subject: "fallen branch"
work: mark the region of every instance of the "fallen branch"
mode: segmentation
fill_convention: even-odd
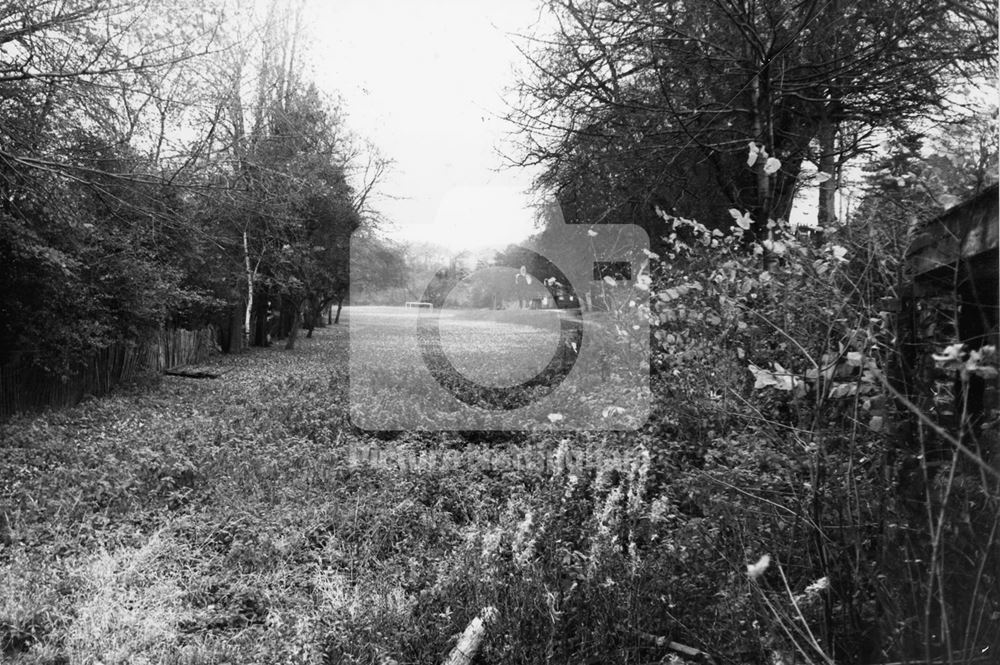
[[[669,638],[655,635],[641,631],[637,631],[637,635],[643,639],[652,642],[657,646],[671,650],[681,654],[690,659],[696,660],[703,663],[714,664],[714,659],[707,653],[696,648],[672,641]]]
[[[493,607],[486,607],[481,615],[476,617],[469,623],[458,642],[445,661],[444,665],[469,665],[478,650],[485,635],[486,623],[495,620],[497,613]]]

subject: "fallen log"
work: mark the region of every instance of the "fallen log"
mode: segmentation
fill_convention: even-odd
[[[486,607],[480,616],[475,617],[468,625],[445,661],[444,665],[469,665],[479,648],[485,635],[486,624],[495,620],[497,613],[493,607]]]
[[[176,376],[184,378],[199,379],[214,379],[219,378],[220,374],[199,370],[190,370],[183,367],[175,368],[164,370],[164,374],[172,376]]]

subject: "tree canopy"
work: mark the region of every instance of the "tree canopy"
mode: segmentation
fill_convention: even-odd
[[[874,130],[900,126],[942,105],[951,77],[984,72],[995,62],[996,14],[991,3],[961,5],[943,0],[892,0],[888,2],[844,2],[837,0],[658,0],[646,1],[550,0],[547,5],[559,24],[556,33],[523,47],[530,68],[518,83],[518,98],[509,117],[520,127],[521,151],[515,161],[544,167],[537,185],[556,194],[570,221],[609,222],[654,220],[654,208],[716,226],[729,223],[728,208],[750,213],[758,236],[769,219],[787,218],[800,178],[800,166],[808,160],[832,177],[846,160],[872,149]],[[820,225],[830,220],[835,178],[824,181]]]
[[[53,369],[65,369],[94,349],[116,341],[134,340],[168,323],[196,325],[242,319],[243,337],[251,341],[251,320],[267,317],[267,300],[282,298],[294,328],[346,290],[349,234],[373,218],[367,199],[387,163],[350,133],[336,104],[322,96],[302,73],[301,4],[273,2],[258,8],[225,0],[202,2],[33,2],[0,8],[0,264],[0,363],[26,356]]]

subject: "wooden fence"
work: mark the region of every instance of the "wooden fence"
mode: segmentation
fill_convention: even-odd
[[[104,395],[120,383],[132,380],[142,372],[160,372],[174,367],[203,361],[217,350],[215,327],[209,326],[198,330],[170,329],[161,330],[142,343],[117,343],[95,351],[73,372],[63,375],[48,372],[37,366],[29,356],[0,367],[0,421],[20,412],[72,406],[88,395]]]

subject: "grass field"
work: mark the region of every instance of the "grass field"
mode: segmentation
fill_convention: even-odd
[[[559,607],[551,606],[552,580],[532,579],[526,560],[535,544],[531,517],[546,505],[558,507],[585,464],[636,473],[636,455],[627,436],[430,432],[365,433],[349,424],[347,416],[348,327],[320,329],[293,352],[264,348],[245,355],[217,357],[209,368],[223,375],[211,381],[166,376],[57,413],[21,417],[0,427],[0,648],[7,663],[418,663],[442,661],[467,623],[488,605],[498,607],[501,618],[482,651],[483,662],[542,662],[555,652],[571,654],[622,648],[620,639],[570,633]],[[543,326],[511,326],[510,339],[551,342]],[[472,353],[481,350],[476,332],[496,321],[462,321]],[[599,496],[590,513],[569,520],[579,528],[600,513]],[[392,326],[382,316],[383,342],[392,348]],[[568,556],[587,545],[563,546]],[[631,637],[633,649],[648,649]]]
[[[639,427],[645,419],[644,407],[650,403],[648,384],[648,352],[632,351],[610,339],[614,333],[606,317],[591,314],[583,320],[584,335],[578,341],[560,325],[573,323],[573,316],[565,310],[423,310],[383,307],[361,307],[351,311],[351,420],[367,429],[421,430],[426,429],[458,429],[515,430],[545,428],[555,416],[563,426],[598,429]],[[421,316],[439,331],[442,356],[437,364],[448,365],[459,375],[454,382],[441,381],[430,373],[436,362],[419,346]],[[566,357],[569,347],[582,348],[575,364],[560,366],[569,369],[561,381],[546,380],[532,383],[532,379],[551,370],[551,360]],[[532,397],[522,406],[514,409],[495,388],[504,389],[514,386]],[[454,392],[477,394],[478,387],[485,387],[481,400],[470,399],[471,407],[456,400]],[[482,407],[491,396],[510,408],[500,413]],[[477,386],[458,383],[467,380]]]

